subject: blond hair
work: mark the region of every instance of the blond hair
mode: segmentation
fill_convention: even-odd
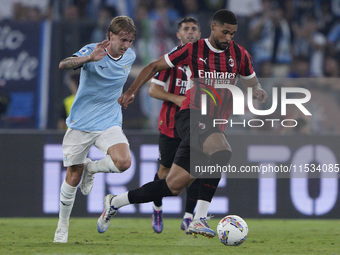
[[[114,18],[113,18],[108,28],[107,34],[107,38],[109,38],[110,32],[117,35],[122,31],[130,33],[133,33],[135,37],[136,35],[136,27],[133,21],[130,17],[126,16],[118,16]]]

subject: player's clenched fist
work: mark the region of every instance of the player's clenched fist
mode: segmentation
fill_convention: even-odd
[[[128,89],[122,96],[118,98],[118,103],[125,109],[127,108],[129,104],[133,102],[135,97],[135,94],[130,92]]]

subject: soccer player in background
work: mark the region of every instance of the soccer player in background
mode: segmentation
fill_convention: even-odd
[[[211,123],[213,118],[228,119],[232,109],[232,96],[229,90],[221,90],[221,105],[214,107],[213,100],[207,102],[208,115],[201,115],[201,98],[200,89],[207,89],[205,82],[206,78],[216,77],[212,81],[235,86],[238,76],[241,77],[245,87],[252,87],[253,97],[264,103],[267,98],[267,94],[261,87],[252,66],[251,57],[245,49],[232,40],[237,30],[237,19],[234,13],[223,8],[214,14],[211,24],[211,32],[209,38],[199,40],[194,43],[189,43],[153,62],[144,68],[129,88],[119,99],[119,103],[125,108],[132,102],[139,88],[155,75],[159,71],[177,66],[188,65],[191,72],[191,77],[204,82],[190,85],[186,93],[186,98],[183,102],[180,110],[175,117],[175,127],[182,140],[175,156],[174,162],[166,179],[150,182],[139,188],[116,196],[109,194],[104,198],[104,210],[97,222],[97,230],[101,233],[106,231],[110,223],[111,217],[115,215],[120,207],[131,204],[150,202],[168,196],[177,196],[184,188],[192,183],[195,178],[190,172],[190,152],[195,151],[203,152],[209,158],[208,165],[217,166],[226,166],[231,156],[231,148],[224,133],[225,126],[214,127]],[[188,228],[189,233],[198,234],[209,237],[213,237],[217,234],[210,228],[207,222],[209,205],[218,185],[221,173],[213,178],[205,178],[201,179],[203,191],[201,187],[198,199],[205,201],[197,209],[193,220]],[[197,116],[192,120],[192,116]],[[201,118],[197,122],[196,118]]]
[[[63,106],[60,112],[60,113],[58,121],[58,129],[61,130],[65,131],[67,128],[66,124],[66,120],[69,115],[73,102],[79,86],[79,82],[80,74],[78,73],[73,73],[67,77],[67,81],[68,89],[70,90],[71,94],[72,95],[67,96],[63,101]]]
[[[189,82],[189,78],[186,73],[188,67],[184,65],[161,71],[156,74],[151,80],[149,91],[150,96],[164,101],[160,113],[158,127],[160,131],[159,142],[159,169],[154,178],[155,181],[165,178],[168,174],[181,140],[175,128],[175,115],[179,110],[185,98],[186,86]],[[182,45],[195,42],[201,37],[200,26],[198,20],[192,17],[185,17],[178,22],[176,35]],[[193,218],[193,212],[197,202],[197,195],[199,191],[199,179],[190,185],[186,190],[187,194],[185,212],[181,226],[181,230],[186,231]],[[156,233],[161,233],[163,229],[162,199],[156,199],[153,204],[152,227]],[[174,50],[178,48],[177,46]]]
[[[59,65],[60,69],[74,69],[81,68],[80,82],[78,91],[75,97],[70,114],[66,121],[68,127],[63,140],[63,163],[67,168],[66,177],[61,186],[60,193],[60,208],[58,225],[55,233],[54,242],[66,243],[68,239],[69,219],[75,199],[77,187],[80,182],[83,171],[84,173],[80,189],[85,196],[90,192],[93,185],[93,176],[95,172],[120,173],[128,169],[131,164],[131,157],[128,140],[122,130],[122,114],[121,107],[117,101],[121,95],[123,88],[136,57],[135,53],[130,47],[135,38],[136,28],[132,19],[126,16],[119,16],[112,19],[107,31],[107,39],[99,43],[94,43],[86,45],[72,56],[61,61]],[[93,144],[107,156],[101,160],[92,162],[87,156],[89,149]]]

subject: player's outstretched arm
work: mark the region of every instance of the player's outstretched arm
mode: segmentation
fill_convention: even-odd
[[[170,68],[165,59],[163,55],[162,57],[155,61],[144,67],[130,87],[118,100],[118,103],[126,109],[128,105],[133,102],[135,95],[138,91],[142,85],[143,85],[153,77],[157,72]]]
[[[108,54],[108,52],[104,50],[110,45],[109,40],[105,40],[102,42],[97,44],[94,49],[92,53],[90,55],[81,57],[69,57],[64,59],[60,62],[59,67],[61,69],[67,69],[76,68],[83,65],[83,64],[95,61],[98,61]]]
[[[179,106],[181,106],[186,97],[184,96],[178,95],[165,91],[163,87],[157,84],[153,83],[151,83],[149,90],[149,95],[152,97],[165,101],[169,101],[174,103]]]

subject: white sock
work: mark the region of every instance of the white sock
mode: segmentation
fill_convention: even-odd
[[[90,173],[121,173],[121,172],[114,164],[110,156],[108,154],[106,157],[100,160],[91,162],[88,164],[87,168]]]
[[[60,205],[59,218],[58,227],[68,227],[69,223],[69,220],[73,206],[75,199],[77,188],[70,185],[64,180],[61,186],[60,193]]]
[[[153,209],[157,211],[163,210],[162,209],[162,205],[160,206],[159,207],[154,204],[153,205]]]
[[[199,218],[207,217],[209,207],[210,203],[210,202],[202,200],[198,200],[197,202],[196,211],[194,218],[194,220],[201,219]]]
[[[185,212],[184,217],[183,215],[183,219],[188,218],[194,219],[193,218],[193,214],[191,213]]]
[[[117,209],[126,205],[129,205],[130,203],[128,197],[128,192],[127,192],[120,194],[114,197],[111,201],[111,205],[113,205],[116,209],[117,207]]]

